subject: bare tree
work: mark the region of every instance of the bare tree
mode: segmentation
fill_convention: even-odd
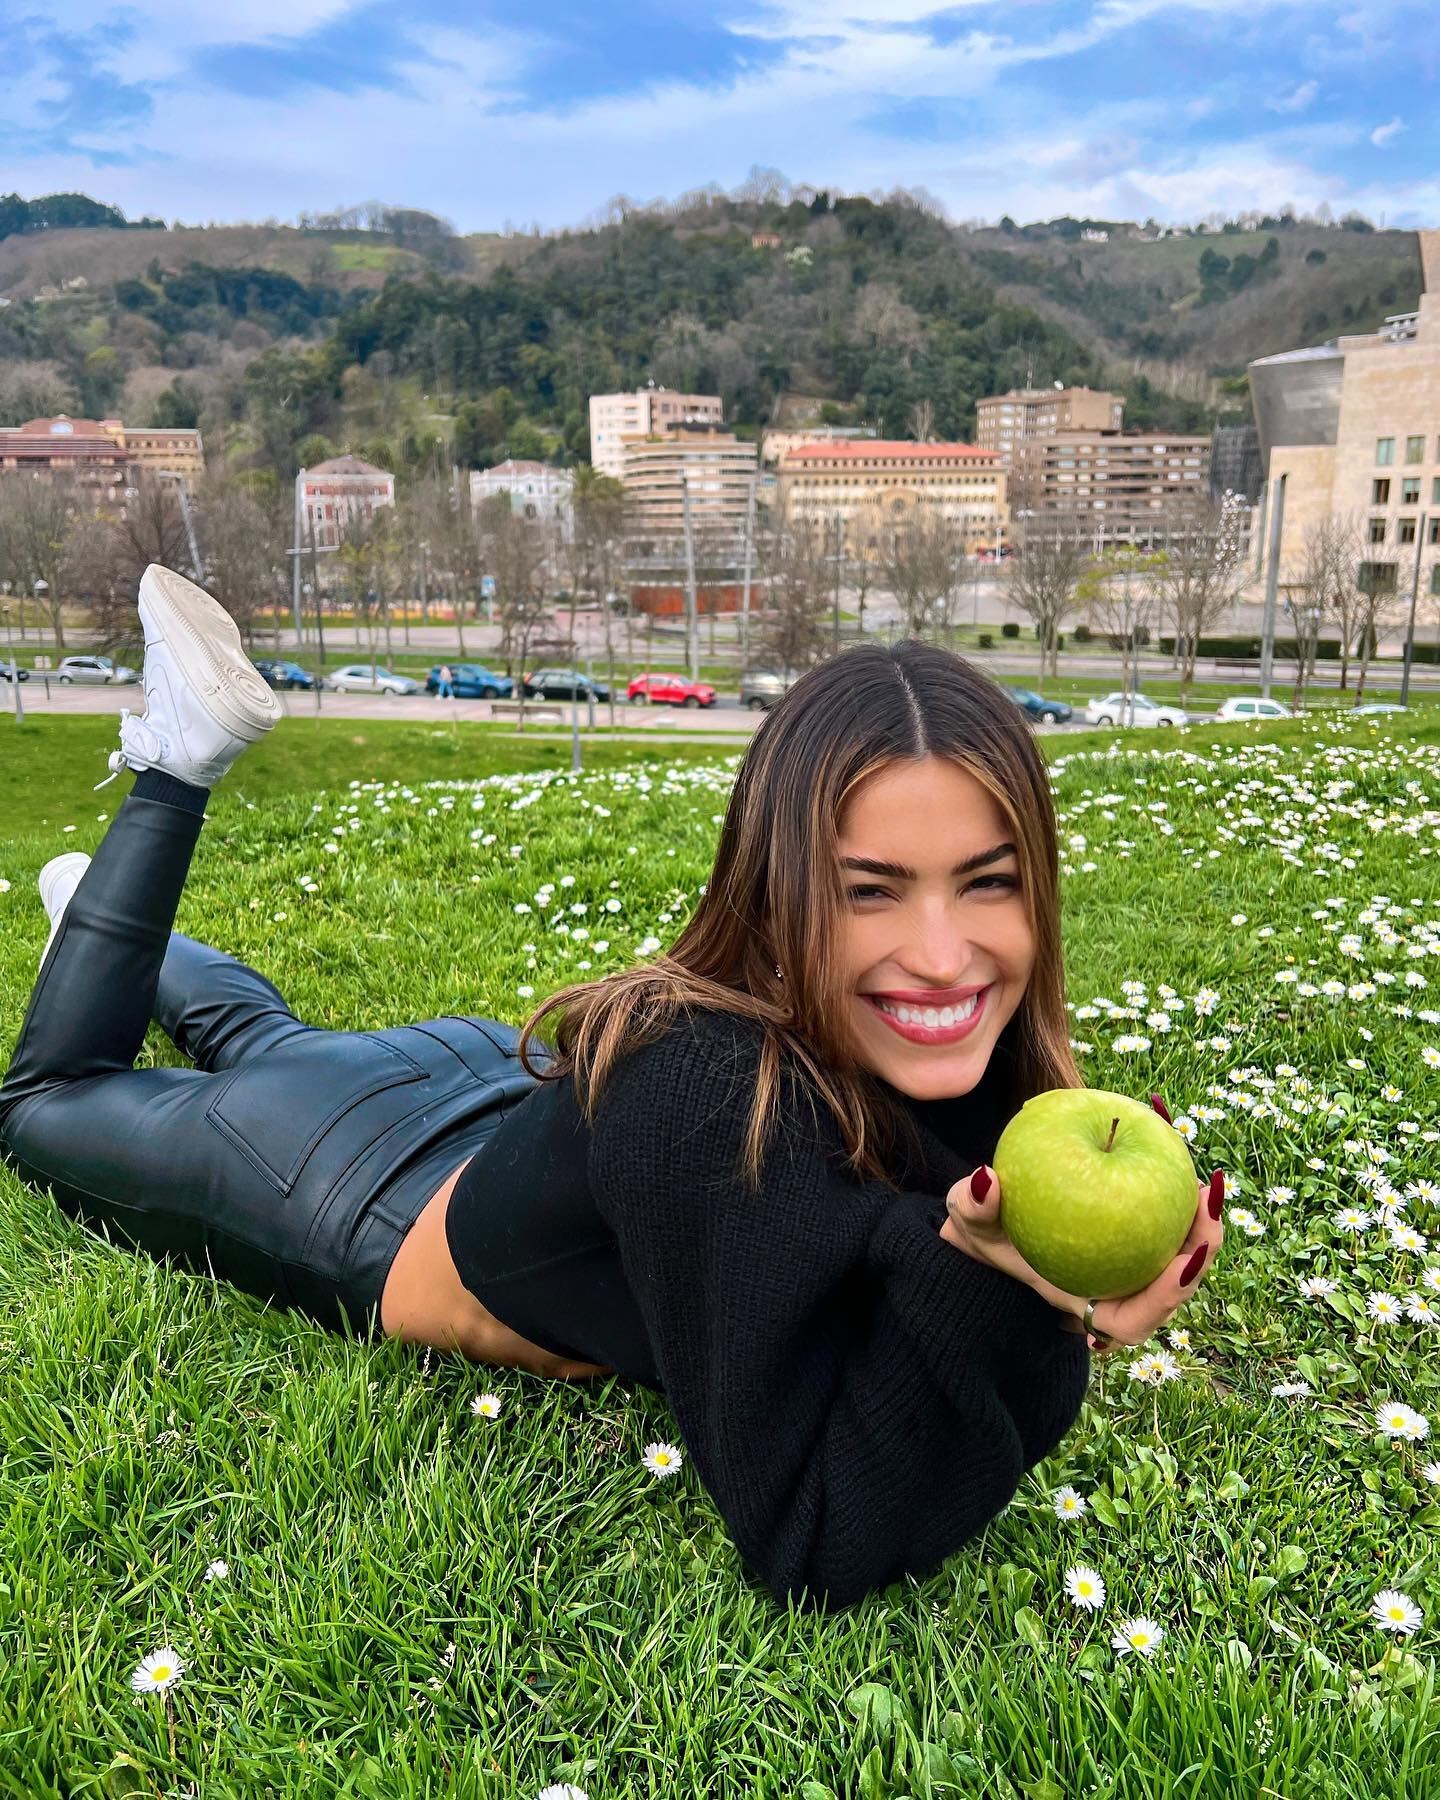
[[[783,672],[801,672],[823,658],[826,650],[825,617],[831,598],[831,571],[826,559],[826,532],[822,521],[798,518],[757,536],[757,559],[767,590],[767,606],[758,634],[759,649],[775,661]]]
[[[1395,564],[1359,564],[1353,575],[1354,614],[1357,628],[1356,644],[1357,678],[1354,702],[1358,705],[1363,698],[1369,669],[1377,648],[1379,633],[1395,621],[1399,598]]]
[[[1004,578],[1006,598],[1033,621],[1040,644],[1040,676],[1058,674],[1058,637],[1061,626],[1078,605],[1078,587],[1090,563],[1090,548],[1074,517],[1063,515],[1056,518],[1027,523],[1017,535],[1016,555],[1006,567]]]
[[[1314,676],[1320,637],[1325,625],[1336,616],[1339,597],[1347,579],[1340,554],[1343,536],[1335,530],[1336,520],[1324,519],[1313,524],[1306,533],[1299,565],[1290,584],[1291,594],[1284,604],[1295,633],[1296,657],[1293,705],[1302,708],[1307,687]]]
[[[935,411],[933,401],[926,397],[916,402],[910,409],[907,422],[912,439],[918,443],[927,443],[934,440],[935,428]]]
[[[1193,681],[1200,638],[1221,618],[1245,584],[1248,574],[1243,555],[1244,522],[1247,509],[1243,497],[1228,492],[1218,503],[1196,496],[1177,506],[1164,521],[1165,545],[1151,579],[1162,617],[1167,616],[1174,628],[1182,691]]]
[[[196,497],[196,529],[208,590],[220,601],[252,645],[262,610],[275,605],[284,594],[289,576],[284,550],[289,520],[282,521],[273,507],[267,508],[254,492],[222,474],[211,474]]]
[[[891,514],[881,530],[878,564],[882,580],[901,608],[907,634],[919,637],[935,625],[937,608],[943,611],[958,582],[964,554],[964,542],[960,527],[937,506],[921,503]]]
[[[63,603],[67,593],[67,545],[74,517],[93,508],[93,500],[59,477],[40,479],[17,473],[0,475],[0,570],[16,592],[30,595],[48,614],[57,649],[65,651]]]
[[[514,511],[506,494],[495,495],[482,503],[480,517],[485,568],[495,581],[495,599],[502,630],[500,645],[507,675],[516,674],[520,687],[519,727],[523,729],[525,715],[523,681],[532,646],[542,638],[547,622],[546,604],[547,548],[538,523]]]

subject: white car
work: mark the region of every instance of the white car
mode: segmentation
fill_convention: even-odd
[[[1404,713],[1408,711],[1407,707],[1392,703],[1378,702],[1356,706],[1352,710],[1354,716],[1372,716]]]
[[[1216,714],[1217,721],[1229,721],[1249,719],[1291,719],[1297,716],[1286,703],[1262,697],[1230,697],[1220,706]]]
[[[383,666],[366,663],[347,665],[335,670],[326,677],[324,686],[338,693],[379,693],[387,697],[415,695],[419,690],[419,683],[411,677],[395,674]]]
[[[1189,722],[1187,713],[1177,705],[1167,703],[1162,705],[1137,692],[1130,693],[1116,692],[1090,700],[1084,713],[1087,722],[1097,725],[1182,726]]]
[[[57,680],[62,684],[128,684],[139,680],[139,672],[102,655],[67,655],[61,659],[56,671]]]

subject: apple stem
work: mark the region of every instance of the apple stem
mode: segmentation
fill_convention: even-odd
[[[1107,1153],[1112,1147],[1116,1131],[1120,1122],[1118,1116],[1112,1120],[1109,1136],[1103,1148]]]

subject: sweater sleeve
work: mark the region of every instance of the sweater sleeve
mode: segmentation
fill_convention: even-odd
[[[759,1027],[713,1014],[679,1026],[617,1064],[599,1101],[589,1158],[596,1205],[616,1236],[626,1277],[648,1326],[661,1379],[686,1449],[746,1560],[778,1599],[842,1607],[906,1574],[927,1575],[1008,1503],[1028,1466],[1050,1452],[1077,1416],[1089,1368],[1083,1337],[1062,1332],[1050,1308],[1024,1284],[969,1257],[939,1237],[944,1200],[847,1178],[827,1152],[824,1128],[787,1104],[757,1191],[744,1186],[737,1172],[758,1063]]]

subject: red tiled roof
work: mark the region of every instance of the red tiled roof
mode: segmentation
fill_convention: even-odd
[[[801,460],[871,461],[876,459],[937,462],[976,461],[998,463],[998,452],[960,443],[919,443],[903,440],[866,440],[813,442],[795,446],[782,457],[782,466]]]
[[[347,453],[311,466],[306,471],[307,475],[330,475],[335,474],[388,476],[389,472],[380,469],[357,456]]]

